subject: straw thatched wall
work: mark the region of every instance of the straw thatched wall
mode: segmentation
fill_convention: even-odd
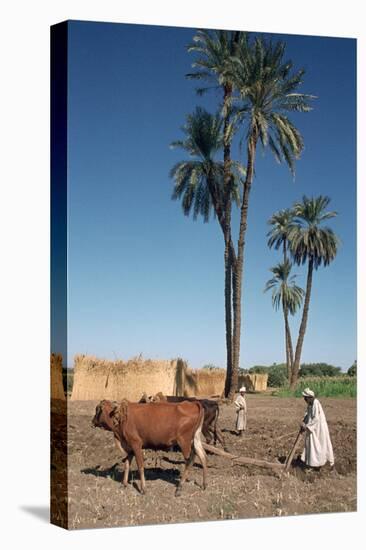
[[[184,391],[184,395],[188,397],[197,396],[212,396],[216,395],[219,396],[223,395],[225,383],[226,370],[218,368],[213,368],[211,369],[200,369],[194,370],[190,369],[186,369]]]
[[[104,399],[119,400],[123,398],[133,401],[139,400],[144,392],[151,395],[160,391],[167,395],[182,395],[183,373],[185,369],[185,363],[180,359],[170,360],[151,360],[133,359],[126,362],[118,360],[113,362],[98,359],[94,357],[80,355],[75,357],[73,390],[71,400],[97,400]]]
[[[132,359],[125,362],[120,360],[112,362],[89,356],[80,355],[75,357],[73,390],[71,400],[98,400],[103,399],[120,400],[124,398],[133,401],[139,400],[143,394],[152,395],[161,392],[165,395],[208,396],[223,396],[224,391],[226,371],[219,368],[194,370],[187,367],[186,362],[181,359],[152,361],[154,360]],[[245,385],[248,391],[264,391],[267,386],[267,375],[251,375],[239,376],[239,385]]]
[[[51,356],[50,367],[51,365],[51,375],[50,379],[51,387],[51,399],[65,400],[65,395],[63,386],[62,373],[62,357],[60,354],[56,354],[52,353]]]
[[[267,387],[268,375],[266,374],[247,374],[239,376],[239,386],[245,386],[248,391],[266,391]]]
[[[225,386],[226,370],[219,368],[215,368],[213,369],[199,369],[195,370],[189,369],[186,370],[186,377],[184,389],[184,395],[189,396],[212,396],[214,395],[223,396]],[[267,374],[246,374],[239,376],[239,387],[244,385],[248,391],[266,391],[268,376]]]

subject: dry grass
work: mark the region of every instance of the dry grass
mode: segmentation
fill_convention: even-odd
[[[107,399],[116,400],[124,398],[134,401],[139,400],[144,393],[151,395],[161,392],[165,395],[210,396],[219,396],[223,395],[226,373],[225,369],[218,368],[210,369],[189,369],[185,361],[181,359],[165,360],[153,360],[140,357],[125,361],[120,360],[110,361],[84,355],[76,355],[74,362],[74,379],[71,400],[94,400]],[[252,375],[240,375],[238,384],[246,386],[248,390],[261,391],[265,390],[267,385],[267,375],[256,374]]]

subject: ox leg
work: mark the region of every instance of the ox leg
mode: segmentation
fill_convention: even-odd
[[[123,448],[120,441],[115,437],[114,440],[115,445],[118,450],[119,451],[121,452],[123,461],[127,456],[127,454],[126,452]]]
[[[121,452],[122,456],[122,460],[124,464],[124,473],[122,483],[125,488],[128,484],[128,480],[130,465],[133,457],[133,453],[127,453],[123,448],[120,441],[115,437],[114,440],[115,445],[117,449]]]
[[[202,465],[203,471],[203,483],[202,487],[204,491],[205,490],[207,485],[207,461],[206,454],[202,445],[200,434],[201,436],[200,430],[199,429],[195,434],[193,444],[195,453],[196,453]]]
[[[134,450],[135,457],[137,464],[140,476],[140,490],[141,494],[145,494],[146,485],[144,473],[144,461],[142,448],[138,448]]]
[[[128,453],[125,459],[124,460],[124,469],[123,482],[122,482],[124,487],[126,488],[128,484],[129,471],[130,469],[131,462],[133,458],[133,453]]]
[[[179,496],[181,495],[182,487],[183,483],[186,481],[189,469],[191,466],[194,460],[195,454],[194,448],[192,448],[189,456],[187,460],[185,456],[185,467],[180,479],[178,485],[176,489],[175,496]]]

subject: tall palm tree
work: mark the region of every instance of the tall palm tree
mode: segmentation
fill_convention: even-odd
[[[284,315],[286,356],[289,382],[291,374],[291,365],[288,359],[293,356],[292,339],[288,319],[289,314],[294,315],[301,306],[304,294],[303,289],[295,284],[296,275],[290,276],[292,267],[291,263],[287,258],[270,269],[274,276],[266,284],[265,291],[272,290],[272,305],[277,311],[281,306]]]
[[[223,169],[223,163],[217,160],[217,155],[221,151],[223,142],[222,119],[219,114],[213,115],[198,106],[193,113],[187,116],[186,123],[182,128],[185,138],[171,143],[171,147],[183,149],[189,156],[188,160],[180,161],[171,169],[170,174],[175,183],[172,199],[181,199],[184,214],[188,215],[193,212],[194,219],[201,215],[205,222],[209,221],[212,210],[217,217],[223,233],[225,232],[223,205],[224,198]],[[232,162],[230,186],[230,197],[238,204],[240,200],[240,180],[244,175],[244,170],[238,162]]]
[[[337,253],[339,244],[339,240],[331,228],[322,226],[323,222],[336,216],[338,212],[332,211],[326,211],[330,201],[330,197],[324,196],[313,197],[309,198],[304,195],[302,201],[294,204],[293,208],[296,222],[289,234],[290,249],[294,262],[299,265],[308,263],[306,291],[302,316],[296,348],[291,380],[291,387],[294,388],[297,381],[303,343],[307,325],[308,316],[312,285],[313,271],[322,266],[326,267],[333,261]]]
[[[234,131],[234,126],[231,120],[231,112],[233,88],[233,77],[230,62],[231,58],[235,53],[237,47],[246,35],[239,31],[217,31],[198,30],[193,38],[193,43],[188,46],[188,51],[197,54],[195,61],[191,66],[196,69],[193,73],[187,74],[187,78],[208,82],[209,86],[198,88],[197,92],[201,95],[211,88],[221,88],[223,93],[222,109],[223,123],[223,163],[224,177],[223,216],[225,247],[224,257],[225,269],[225,315],[227,362],[227,373],[225,387],[225,396],[228,392],[231,378],[232,365],[232,264],[236,260],[234,248],[230,246],[231,232],[231,143]]]
[[[237,257],[233,271],[234,282],[233,286],[234,318],[233,343],[233,367],[230,394],[235,392],[238,381],[241,326],[241,310],[244,252],[250,192],[254,177],[257,146],[260,142],[263,147],[269,146],[277,161],[285,161],[293,175],[295,160],[299,158],[303,148],[303,140],[301,134],[287,116],[285,112],[308,112],[311,108],[308,102],[315,97],[297,91],[302,82],[304,70],[293,72],[293,65],[291,61],[284,60],[285,48],[284,42],[279,41],[274,44],[262,38],[256,38],[251,45],[248,39],[242,40],[232,60],[233,81],[240,94],[241,100],[237,113],[237,117],[247,129],[245,134],[247,158],[245,179],[241,206]]]
[[[267,243],[270,249],[274,246],[277,251],[282,246],[283,254],[283,259],[285,263],[287,259],[288,235],[293,225],[293,219],[294,215],[292,210],[288,208],[289,209],[284,209],[274,213],[268,221],[268,223],[271,227],[270,231],[267,233],[268,241]],[[293,361],[293,352],[291,334],[289,329],[285,331],[286,337],[286,361],[288,380],[290,383]],[[288,317],[288,312],[286,302],[284,304],[284,308],[285,324]]]

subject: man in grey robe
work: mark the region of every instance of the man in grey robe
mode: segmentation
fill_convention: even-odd
[[[244,386],[239,389],[239,394],[234,402],[235,407],[237,415],[236,426],[237,431],[239,436],[242,436],[244,431],[246,430],[247,424],[247,408],[245,396],[246,389]]]
[[[328,461],[332,467],[334,464],[334,458],[332,444],[330,438],[328,426],[324,412],[319,400],[315,398],[315,394],[310,388],[306,388],[302,393],[307,405],[307,410],[300,428],[305,432],[305,446],[302,454],[301,459],[308,467],[319,467],[324,466]]]

